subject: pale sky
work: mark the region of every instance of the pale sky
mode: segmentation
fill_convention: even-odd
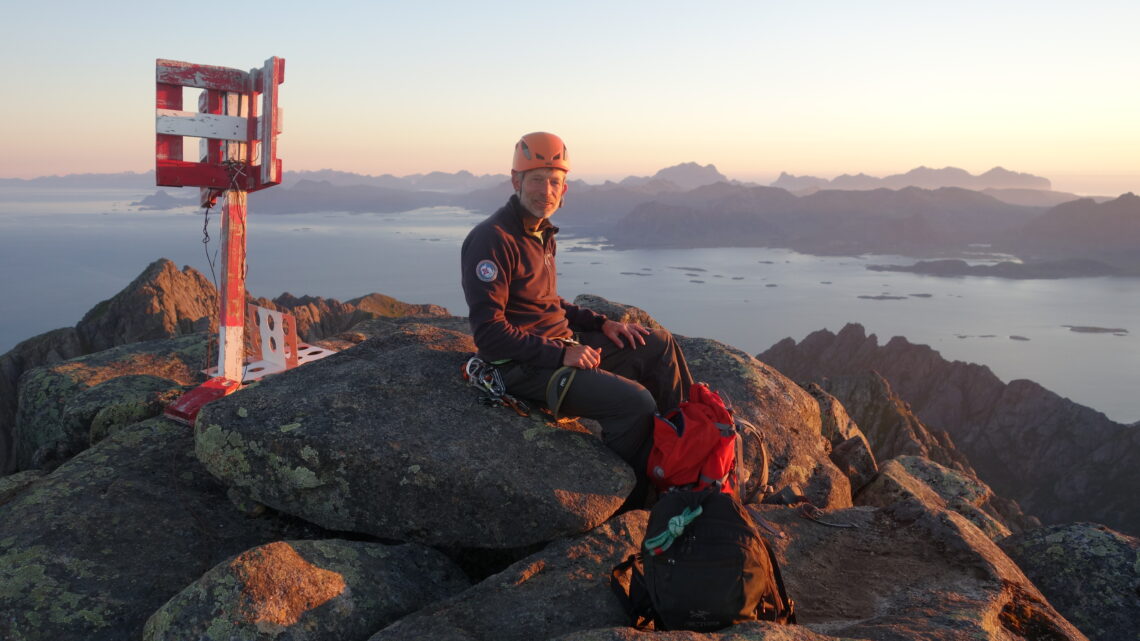
[[[527,131],[551,130],[567,140],[575,176],[589,181],[647,174],[681,162],[711,163],[732,179],[770,182],[781,172],[830,178],[843,173],[893,174],[917,167],[959,167],[976,174],[997,166],[1051,178],[1055,189],[1102,196],[1140,190],[1140,3],[1132,1],[1039,2],[671,2],[363,2],[61,2],[6,3],[0,35],[0,177],[149,170],[154,162],[154,63],[163,58],[249,70],[275,55],[286,59],[280,153],[286,171],[329,168],[368,174],[470,171],[477,174],[507,172],[514,140]]]

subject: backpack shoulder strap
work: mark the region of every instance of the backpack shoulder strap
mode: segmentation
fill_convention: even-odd
[[[789,598],[783,581],[779,563],[770,545],[765,541],[763,546],[768,554],[773,574],[775,579],[778,595],[781,601],[782,611],[778,613],[781,619],[788,624],[796,624],[795,605],[794,601]]]
[[[630,625],[638,629],[645,629],[654,619],[655,615],[645,583],[645,577],[639,566],[641,557],[639,553],[628,556],[626,560],[614,567],[611,573],[610,586],[630,621]],[[620,582],[620,575],[630,572],[629,591],[624,590]]]

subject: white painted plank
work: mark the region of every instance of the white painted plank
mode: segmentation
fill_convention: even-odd
[[[163,134],[225,140],[246,141],[248,133],[248,120],[242,117],[162,109],[156,109],[156,133]]]
[[[273,57],[265,61],[263,68],[255,75],[260,83],[261,99],[261,117],[258,129],[261,142],[261,179],[263,184],[278,184],[282,178],[278,175],[277,160],[277,136],[282,130],[281,116],[282,112],[278,106],[278,88],[283,79],[284,61]]]
[[[243,377],[244,345],[244,329],[241,325],[236,327],[222,326],[219,329],[219,337],[218,372],[222,377],[235,381],[241,381]]]
[[[243,129],[240,137],[229,139],[241,141],[226,143],[224,155],[227,160],[241,162],[248,162],[246,141],[251,138],[249,118],[250,114],[250,100],[248,95],[231,92],[224,94],[224,113],[231,117],[237,117],[242,124]]]

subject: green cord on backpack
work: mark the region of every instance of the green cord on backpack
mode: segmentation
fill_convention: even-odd
[[[657,555],[667,550],[675,540],[693,520],[703,512],[703,508],[699,504],[695,509],[685,508],[682,513],[670,518],[666,529],[657,535],[644,541],[643,547],[653,555]]]

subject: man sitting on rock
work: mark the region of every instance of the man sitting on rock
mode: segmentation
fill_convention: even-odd
[[[562,206],[570,164],[563,141],[554,134],[538,132],[524,135],[515,146],[511,177],[515,193],[504,206],[471,230],[463,244],[461,254],[462,284],[469,309],[469,320],[480,358],[499,367],[507,391],[514,396],[539,401],[548,399],[548,384],[553,384],[561,397],[560,412],[598,420],[601,426],[603,442],[634,468],[641,487],[645,486],[645,465],[651,445],[652,414],[677,407],[693,382],[681,350],[670,333],[662,329],[651,330],[639,324],[613,321],[594,311],[566,302],[557,292],[555,227],[548,219]]]

